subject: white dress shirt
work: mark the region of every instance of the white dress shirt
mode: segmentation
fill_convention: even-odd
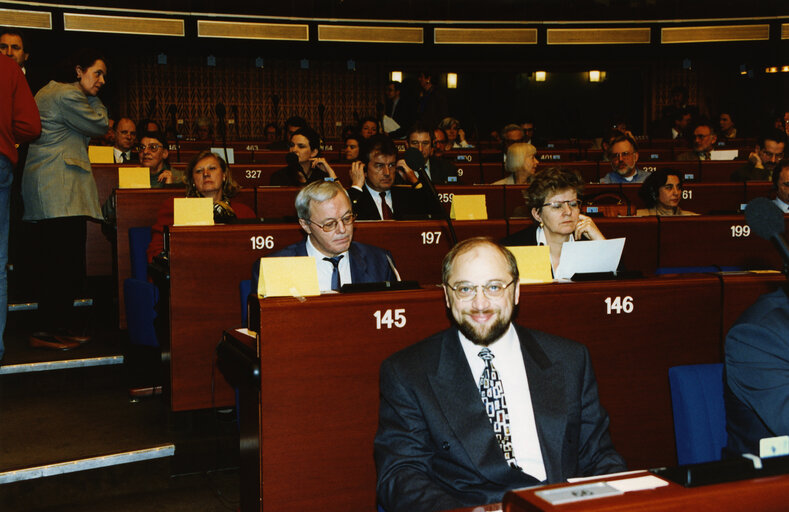
[[[383,215],[381,198],[380,193],[373,190],[365,183],[364,187],[372,197],[378,210],[379,215],[381,219],[384,219]],[[392,201],[391,190],[388,190],[385,192],[386,202],[390,208],[390,210],[394,215],[394,210]]]
[[[123,163],[123,160],[121,155],[124,153],[119,149],[117,147],[113,147],[114,157],[114,161],[117,163]],[[127,162],[131,162],[131,150],[125,152],[127,158]]]
[[[513,453],[519,467],[526,473],[541,481],[546,480],[547,476],[539,441],[527,376],[519,339],[514,327],[511,323],[508,330],[500,339],[488,346],[494,357],[491,362],[499,375],[506,398],[509,417]],[[459,332],[459,338],[477,387],[486,363],[478,355],[483,347],[472,342]]]
[[[332,263],[324,260],[326,256],[316,249],[311,242],[311,238],[307,236],[306,247],[307,255],[315,258],[318,276],[319,288],[321,292],[332,291],[331,280],[334,267]],[[341,285],[344,284],[352,283],[349,255],[348,250],[340,255],[343,256],[338,265]]]

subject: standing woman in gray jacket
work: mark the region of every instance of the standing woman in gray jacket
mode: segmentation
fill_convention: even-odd
[[[42,129],[40,138],[31,143],[22,180],[22,192],[25,210],[23,220],[34,223],[35,237],[40,246],[35,248],[37,257],[35,272],[39,279],[39,327],[29,339],[31,346],[59,350],[69,350],[89,340],[82,328],[74,323],[73,300],[84,292],[87,219],[102,219],[96,186],[88,156],[87,146],[91,137],[103,136],[109,127],[107,110],[97,95],[105,83],[107,68],[105,59],[92,49],[76,54],[67,70],[66,81],[51,81],[36,94],[35,98],[41,117]]]

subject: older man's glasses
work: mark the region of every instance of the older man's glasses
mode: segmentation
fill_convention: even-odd
[[[623,160],[628,159],[634,156],[635,152],[622,152],[618,153],[610,153],[610,159],[615,160]]]
[[[462,282],[458,283],[454,286],[447,284],[446,286],[452,290],[458,299],[464,301],[473,299],[477,294],[479,289],[482,289],[482,293],[489,299],[495,299],[503,296],[507,288],[516,281],[512,280],[508,284],[501,281],[491,281],[483,285],[477,285],[467,282]]]
[[[353,213],[349,213],[338,219],[340,220],[334,219],[330,220],[321,225],[309,219],[307,221],[321,228],[325,232],[331,232],[336,230],[340,222],[345,226],[353,224],[357,216],[357,215]]]

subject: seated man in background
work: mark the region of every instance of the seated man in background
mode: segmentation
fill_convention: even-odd
[[[608,158],[611,163],[612,171],[599,180],[600,182],[608,184],[615,183],[641,183],[649,176],[649,172],[643,170],[636,167],[639,155],[636,143],[631,137],[624,135],[620,135],[612,140],[607,153]]]
[[[137,141],[136,134],[136,127],[134,122],[130,118],[122,117],[115,125],[114,130],[115,134],[113,152],[115,163],[128,163],[139,162],[139,154],[133,150]]]
[[[777,162],[783,158],[787,139],[786,134],[777,129],[773,129],[762,135],[759,138],[753,152],[749,155],[749,159],[747,163],[732,173],[731,177],[731,181],[743,181],[770,180],[775,169]]]
[[[403,177],[411,186],[394,185],[398,172],[396,168],[397,150],[391,139],[385,135],[374,135],[364,144],[364,148],[360,154],[361,161],[353,162],[350,171],[352,186],[348,191],[355,213],[359,220],[381,220],[419,218],[429,217],[433,210],[427,187],[422,187],[413,171],[407,169],[403,161],[397,162],[397,167],[404,167]]]
[[[434,139],[431,135],[431,129],[420,123],[416,123],[407,134],[406,139],[408,142],[409,147],[417,149],[421,152],[425,160],[425,164],[424,169],[434,184],[441,185],[449,183],[457,183],[458,179],[458,170],[450,161],[433,155],[434,151],[433,147]]]
[[[710,153],[714,148],[717,140],[717,136],[713,127],[708,121],[702,121],[695,126],[693,133],[693,151],[684,152],[679,154],[676,159],[680,161],[707,160],[711,159]]]
[[[516,325],[513,320],[519,299],[519,273],[514,256],[505,248],[483,237],[462,240],[444,257],[442,277],[444,293],[453,326],[391,356],[381,365],[379,423],[374,443],[378,501],[387,512],[425,512],[481,505],[501,501],[506,491],[525,487],[562,482],[571,477],[598,475],[626,470],[623,458],[615,451],[608,431],[609,417],[599,402],[597,385],[587,348],[576,342]]]
[[[777,164],[772,177],[773,184],[776,190],[776,197],[773,201],[784,214],[789,214],[789,159],[784,159]]]
[[[304,187],[297,196],[295,203],[300,225],[307,235],[305,239],[268,256],[269,257],[300,256],[313,256],[316,261],[320,291],[340,290],[341,284],[392,281],[397,280],[391,255],[387,250],[353,241],[353,235],[355,218],[347,192],[338,181],[315,181]],[[257,291],[259,278],[259,262],[253,265],[252,279],[253,287]]]

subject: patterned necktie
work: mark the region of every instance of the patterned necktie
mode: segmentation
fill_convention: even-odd
[[[483,348],[477,355],[485,361],[485,368],[480,378],[479,386],[482,401],[494,431],[496,438],[508,464],[514,468],[518,468],[513,452],[508,411],[502,383],[491,361],[494,357],[489,348]]]
[[[393,219],[393,214],[391,209],[386,201],[386,192],[380,192],[379,194],[381,198],[382,206],[382,216],[383,220],[389,220]]]
[[[330,262],[333,266],[332,274],[331,279],[331,290],[340,290],[341,284],[340,275],[338,265],[343,256],[331,257],[333,258],[326,257],[322,258],[326,261]]]
[[[125,152],[122,152],[121,155],[121,163],[126,163],[130,160]]]

